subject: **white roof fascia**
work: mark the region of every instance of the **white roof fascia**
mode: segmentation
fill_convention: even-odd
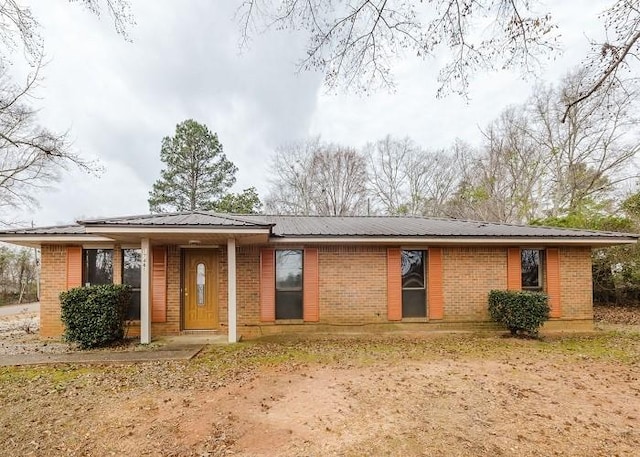
[[[431,245],[460,245],[465,244],[484,245],[488,244],[495,245],[581,245],[588,246],[601,245],[605,246],[621,244],[635,244],[638,240],[624,237],[612,237],[608,238],[594,237],[529,237],[525,236],[519,237],[439,237],[428,236],[404,237],[399,236],[379,237],[355,237],[346,236],[342,237],[273,237],[268,241],[275,244],[299,244],[303,243],[310,244],[316,243],[321,244],[366,244],[382,244],[397,243]]]
[[[84,235],[42,234],[14,234],[12,235],[0,236],[0,241],[9,243],[20,242],[31,242],[47,244],[48,243],[75,243],[98,242],[106,242],[113,243],[114,239],[105,236],[89,235]]]
[[[270,234],[270,228],[262,228],[258,229],[252,228],[236,228],[238,227],[222,228],[218,227],[214,228],[169,227],[121,227],[105,226],[97,227],[89,226],[85,228],[88,233],[97,234],[101,233],[124,234]]]

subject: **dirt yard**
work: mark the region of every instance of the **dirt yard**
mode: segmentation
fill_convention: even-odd
[[[638,455],[640,443],[640,333],[633,329],[629,331],[603,331],[591,336],[548,337],[542,341],[512,339],[494,335],[446,334],[420,334],[267,339],[230,346],[210,347],[190,362],[94,367],[71,366],[0,369],[0,455],[77,456],[92,455],[219,456],[431,455],[435,456]]]

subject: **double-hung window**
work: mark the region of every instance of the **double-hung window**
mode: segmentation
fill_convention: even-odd
[[[106,284],[113,284],[113,249],[83,249],[83,283],[85,286]],[[140,294],[141,272],[141,249],[122,249],[122,283],[131,286],[130,302],[127,307],[126,316],[128,320],[140,320]]]
[[[122,283],[126,285],[130,286],[130,300],[126,312],[126,320],[140,320],[140,314],[141,267],[141,249],[122,249]]]
[[[420,250],[402,250],[401,255],[402,289],[402,317],[427,317],[426,300],[426,283],[425,279],[426,251]]]
[[[521,284],[523,290],[538,291],[543,291],[543,274],[544,250],[536,249],[521,249]]]
[[[113,249],[83,249],[83,283],[85,286],[106,284],[113,284]]]
[[[275,267],[276,297],[275,295],[276,307],[275,314],[276,319],[303,319],[303,250],[286,249],[288,250],[275,250]]]

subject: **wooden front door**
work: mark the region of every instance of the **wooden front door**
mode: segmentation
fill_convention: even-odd
[[[215,250],[198,250],[186,249],[184,259],[184,293],[183,302],[184,330],[201,330],[218,328],[219,323],[218,310],[218,293],[217,284],[218,256]]]

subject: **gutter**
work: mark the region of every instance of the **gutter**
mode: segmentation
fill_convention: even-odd
[[[517,245],[521,246],[542,245],[564,245],[607,246],[625,244],[636,244],[639,238],[621,237],[556,237],[552,238],[536,237],[444,237],[423,236],[405,237],[396,236],[380,237],[346,237],[338,237],[334,236],[324,237],[293,237],[279,236],[270,238],[270,243],[279,244],[307,244],[311,243],[324,244],[399,244],[397,243],[428,245]]]

